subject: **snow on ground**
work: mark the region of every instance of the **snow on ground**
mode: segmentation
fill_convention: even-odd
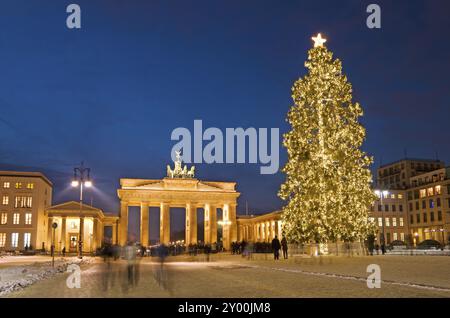
[[[11,292],[22,289],[37,282],[53,276],[58,273],[61,273],[66,271],[68,265],[73,264],[81,265],[82,264],[91,262],[91,259],[86,257],[81,260],[75,257],[67,258],[61,258],[55,259],[54,267],[52,267],[52,262],[50,257],[40,256],[8,256],[0,258],[0,296],[3,296]]]

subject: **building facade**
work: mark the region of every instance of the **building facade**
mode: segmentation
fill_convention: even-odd
[[[420,174],[442,168],[446,165],[441,160],[421,159],[410,159],[406,158],[395,162],[380,166],[377,171],[377,186],[378,188],[395,190],[404,189],[411,187],[410,179]]]
[[[0,171],[0,196],[1,200],[0,211],[0,250],[18,250],[47,248],[47,219],[45,214],[46,208],[50,206],[52,201],[52,182],[41,173],[37,172]]]

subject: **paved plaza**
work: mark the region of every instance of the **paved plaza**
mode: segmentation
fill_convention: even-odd
[[[236,255],[212,255],[208,262],[203,254],[195,257],[183,256],[171,257],[162,265],[154,258],[144,258],[139,262],[138,279],[135,285],[128,283],[127,264],[124,260],[113,261],[108,264],[97,258],[81,266],[81,288],[68,288],[66,283],[69,273],[60,273],[20,290],[9,293],[3,297],[190,297],[238,297],[249,298],[272,297],[450,297],[450,258],[445,256],[385,256],[361,257],[323,257],[317,258],[298,257],[294,259],[275,261],[258,255],[258,259],[249,260]],[[381,288],[369,289],[366,282],[367,276],[366,269],[369,264],[378,264],[381,269]]]

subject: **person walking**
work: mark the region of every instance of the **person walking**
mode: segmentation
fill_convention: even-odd
[[[288,259],[288,245],[287,240],[285,236],[284,235],[281,241],[281,243],[283,254],[284,259]]]
[[[279,251],[281,247],[280,241],[278,239],[276,235],[275,237],[272,241],[271,245],[274,255],[274,260],[279,260]]]

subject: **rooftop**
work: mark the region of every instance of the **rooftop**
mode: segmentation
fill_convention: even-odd
[[[15,171],[0,171],[0,176],[20,177],[31,178],[29,177],[36,178],[40,178],[50,186],[52,187],[53,185],[51,181],[43,174],[40,172],[33,172]]]
[[[443,161],[438,159],[430,159],[412,158],[404,158],[387,164],[380,165],[379,169],[382,168],[390,166],[401,162],[408,161],[429,162],[427,163],[443,163]]]

